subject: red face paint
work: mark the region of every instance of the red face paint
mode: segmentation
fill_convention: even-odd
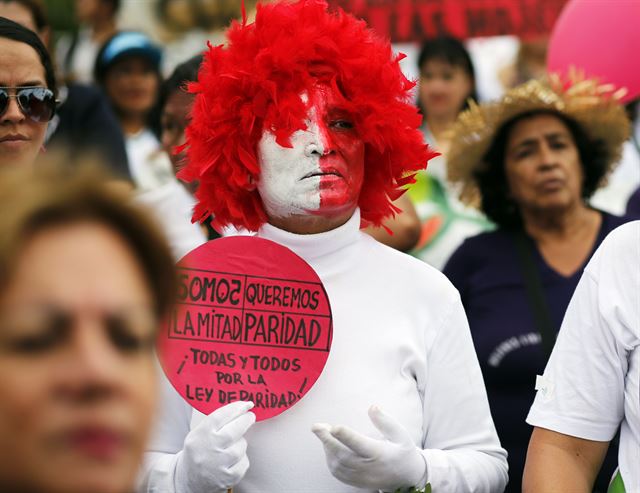
[[[364,143],[358,133],[353,119],[339,94],[335,94],[331,88],[325,85],[316,85],[300,96],[308,105],[307,128],[293,133],[290,139],[291,147],[281,147],[271,132],[265,131],[258,145],[260,165],[260,175],[257,187],[270,222],[289,231],[309,231],[307,220],[312,216],[315,231],[321,231],[325,228],[331,229],[349,219],[357,206],[364,178]]]
[[[311,110],[309,130],[318,132],[322,147],[319,158],[320,174],[320,206],[316,214],[325,215],[340,214],[354,209],[357,205],[364,178],[364,143],[359,135],[352,117],[346,109],[340,105],[339,99],[331,88],[323,85],[316,88],[311,95],[312,110]]]

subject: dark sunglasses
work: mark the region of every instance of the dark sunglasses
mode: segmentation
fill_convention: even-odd
[[[47,122],[51,120],[55,113],[57,103],[55,99],[54,94],[51,90],[44,87],[0,87],[0,116],[4,115],[8,107],[11,98],[16,98],[19,107],[25,116],[35,122]],[[15,95],[9,94],[10,89],[15,89]]]

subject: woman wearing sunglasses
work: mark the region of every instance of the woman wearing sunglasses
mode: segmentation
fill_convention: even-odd
[[[46,48],[35,33],[16,23],[0,16],[0,167],[31,165],[42,150],[48,123],[55,113],[56,101],[56,86],[53,66]]]

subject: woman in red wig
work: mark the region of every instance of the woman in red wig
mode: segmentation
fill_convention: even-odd
[[[311,265],[325,286],[333,311],[333,339],[331,353],[320,379],[302,401],[275,418],[254,424],[251,402],[234,402],[204,417],[169,388],[149,454],[144,484],[148,491],[217,492],[233,487],[235,492],[347,493],[359,491],[420,491],[477,492],[501,492],[506,482],[506,455],[497,438],[463,308],[457,292],[442,274],[420,261],[378,243],[360,231],[361,225],[379,225],[395,212],[391,203],[434,154],[422,141],[419,116],[409,94],[414,84],[404,77],[390,47],[361,22],[339,10],[330,13],[324,0],[272,3],[258,8],[255,23],[234,23],[228,32],[226,47],[210,47],[192,92],[196,94],[192,121],[187,130],[187,165],[178,175],[187,181],[198,181],[196,220],[213,215],[218,223],[259,231],[257,235],[288,247]]]

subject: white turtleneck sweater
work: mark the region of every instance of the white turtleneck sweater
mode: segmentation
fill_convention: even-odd
[[[348,493],[366,491],[341,483],[332,476],[326,464],[322,444],[309,428],[316,422],[346,425],[369,436],[381,437],[368,418],[367,410],[374,403],[404,424],[424,454],[433,492],[502,492],[507,480],[506,452],[500,446],[490,414],[481,373],[458,292],[442,274],[421,261],[382,245],[360,231],[360,216],[358,210],[346,224],[329,232],[311,235],[296,235],[265,224],[257,235],[288,247],[311,265],[323,282],[331,303],[334,329],[331,351],[323,372],[314,386],[300,402],[279,416],[254,424],[246,435],[250,467],[245,477],[234,489],[234,493]],[[174,454],[182,449],[185,436],[204,416],[192,408],[166,382],[161,411],[147,459],[143,491],[174,492]]]

